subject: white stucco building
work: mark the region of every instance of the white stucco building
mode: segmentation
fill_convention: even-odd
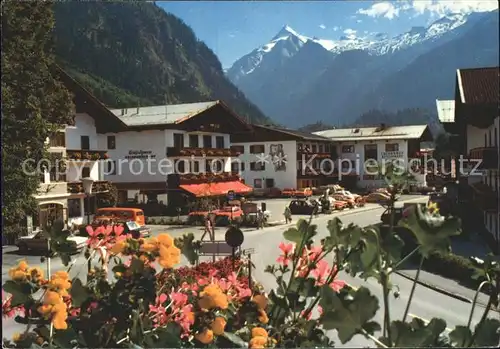
[[[341,129],[335,129],[316,132],[315,134],[329,139],[335,143],[340,166],[346,169],[349,165],[348,161],[351,161],[351,165],[358,180],[357,186],[365,188],[375,188],[385,185],[384,181],[377,173],[377,166],[397,160],[401,165],[411,169],[418,184],[425,185],[425,173],[421,172],[421,152],[432,140],[432,136],[427,125],[395,126],[380,125],[379,127],[372,127]]]
[[[220,101],[120,109],[112,110],[113,114],[126,125],[126,129],[119,132],[98,135],[98,146],[106,150],[110,160],[109,165],[104,170],[105,179],[113,182],[118,188],[119,202],[136,199],[138,202],[161,201],[167,205],[174,192],[181,191],[198,196],[202,196],[194,182],[203,182],[203,175],[195,178],[191,175],[215,172],[230,173],[232,155],[230,148],[230,134],[250,132],[251,126],[235,114]],[[223,176],[216,181],[222,181],[223,177],[228,180],[232,179],[237,187],[237,179]],[[215,180],[214,176],[205,176],[206,181]],[[209,188],[210,195],[215,195],[215,188]],[[169,177],[172,173],[180,176]]]
[[[333,173],[326,175],[320,171],[320,160],[325,159],[330,159],[334,150],[330,141],[326,138],[312,134],[270,126],[254,125],[254,131],[250,134],[231,136],[231,148],[240,154],[237,161],[232,166],[232,171],[240,173],[245,182],[256,190],[276,188],[281,189],[302,189],[308,187],[316,187],[335,182],[337,179]],[[309,163],[309,159],[314,155],[315,159]],[[310,168],[317,169],[315,174]]]

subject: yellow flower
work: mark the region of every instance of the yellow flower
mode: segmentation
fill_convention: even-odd
[[[249,343],[249,348],[265,348],[266,345],[268,341],[268,338],[266,337],[260,336],[256,336],[251,339]]]
[[[46,293],[44,299],[44,304],[49,305],[56,305],[62,303],[63,301],[61,297],[57,292],[48,290]]]
[[[226,320],[222,317],[216,317],[214,321],[213,322],[212,321],[211,328],[214,334],[220,336],[220,335],[224,334],[226,324],[227,324]]]
[[[201,309],[205,309],[209,310],[213,308],[217,307],[221,309],[228,309],[228,302],[227,295],[224,294],[220,288],[220,287],[214,284],[210,284],[204,288],[203,292],[200,293],[200,297],[198,304]]]
[[[164,268],[169,269],[174,267],[175,265],[180,263],[180,250],[174,246],[166,247],[168,246],[162,245],[161,245],[159,250],[160,254],[159,259],[159,264]]]
[[[195,335],[195,339],[204,344],[209,344],[213,341],[214,335],[213,331],[209,329],[205,329],[204,331],[200,332]]]
[[[140,250],[144,252],[155,252],[158,248],[156,244],[152,244],[152,243],[147,242],[142,245],[141,246]]]
[[[260,327],[256,327],[252,329],[251,334],[252,338],[255,337],[263,337],[267,338],[268,337],[268,333],[264,328]]]
[[[52,278],[62,279],[65,280],[69,280],[69,274],[65,271],[58,271],[53,274]]]
[[[43,279],[44,275],[43,271],[42,269],[38,267],[33,267],[35,268],[30,268],[28,271],[28,273],[31,279],[31,281],[35,282],[35,283],[40,281]]]
[[[54,328],[58,330],[63,330],[68,328],[67,323],[66,321],[68,317],[67,311],[67,307],[65,303],[62,303],[55,305],[52,310],[53,315],[52,322],[54,326]]]
[[[25,281],[27,278],[27,273],[23,271],[16,268],[13,268],[9,270],[9,275],[13,281]]]
[[[26,272],[27,272],[29,267],[26,261],[22,260],[24,261],[20,261],[18,265],[18,269],[23,271]]]
[[[45,317],[52,313],[52,309],[53,307],[52,305],[44,304],[37,309],[40,314]]]
[[[258,319],[261,323],[266,324],[269,322],[269,319],[266,313],[264,312],[266,311],[260,310],[259,313]]]
[[[126,241],[118,241],[120,242],[116,242],[110,250],[113,254],[118,254],[123,253],[123,252],[126,248],[128,245]]]
[[[158,243],[166,247],[170,247],[174,246],[174,241],[170,235],[166,233],[162,233],[158,235],[157,239]]]
[[[12,338],[13,342],[17,342],[21,341],[22,337],[23,336],[19,333],[15,333]]]

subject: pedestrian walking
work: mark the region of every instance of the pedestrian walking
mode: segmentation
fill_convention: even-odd
[[[257,221],[258,229],[263,229],[264,227],[264,220],[263,213],[261,209],[258,209],[257,216]]]
[[[286,223],[287,224],[292,222],[292,214],[290,209],[289,206],[286,206],[284,212],[285,219]]]

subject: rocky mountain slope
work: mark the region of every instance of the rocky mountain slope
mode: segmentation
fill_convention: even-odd
[[[454,71],[459,68],[498,65],[498,10],[490,13],[451,14],[436,21],[427,27],[416,27],[391,39],[381,32],[369,38],[359,38],[352,35],[343,37],[338,41],[312,39],[297,33],[286,25],[271,42],[245,56],[246,66],[239,59],[227,72],[227,76],[255,103],[268,115],[281,122],[298,127],[304,124],[304,118],[311,122],[322,120],[329,123],[340,124],[351,122],[370,109],[382,109],[390,111],[406,108],[427,108],[434,110],[435,98],[453,98]],[[284,54],[282,49],[275,49],[277,40],[283,48],[288,45],[293,47]],[[418,84],[413,83],[412,78],[417,80]],[[292,41],[298,45],[289,45]]]
[[[59,63],[74,77],[97,96],[102,101],[111,107],[129,107],[171,103],[186,103],[222,99],[240,115],[256,122],[269,122],[268,118],[235,87],[225,76],[218,58],[204,43],[199,41],[192,30],[178,18],[166,12],[151,2],[68,2],[54,2],[56,24],[55,35],[55,52]]]

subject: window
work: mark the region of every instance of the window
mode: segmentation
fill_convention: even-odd
[[[89,136],[81,136],[81,149],[85,150],[89,150],[90,148],[90,141]]]
[[[253,154],[260,154],[265,153],[265,149],[264,145],[251,145],[250,148],[250,153]]]
[[[268,178],[265,180],[266,188],[274,188],[275,186],[275,182],[273,178]]]
[[[199,136],[196,134],[192,134],[190,135],[189,136],[189,147],[192,148],[199,148]]]
[[[497,128],[495,128],[494,131],[494,146],[497,147],[498,145],[498,139]]]
[[[108,160],[107,163],[107,175],[116,175],[117,172],[117,168],[116,161],[112,160]]]
[[[176,159],[174,163],[174,172],[178,174],[184,174],[186,173],[185,168],[186,168],[185,164],[185,160],[181,159]]]
[[[174,133],[174,148],[179,149],[183,148],[184,146],[184,134],[176,133]]]
[[[319,152],[320,153],[324,153],[324,145],[323,144],[319,144],[318,148],[319,147],[318,153]]]
[[[491,128],[489,131],[489,146],[492,146],[492,139]]]
[[[262,189],[262,179],[254,179],[254,188],[260,189],[261,187]]]
[[[66,182],[66,174],[59,171],[58,171],[56,167],[52,167],[49,173],[49,176],[50,182]]]
[[[231,146],[231,150],[234,152],[239,152],[237,153],[243,154],[244,152],[244,146]]]
[[[261,162],[251,162],[250,165],[250,170],[253,171],[264,171],[265,169],[265,164]]]
[[[82,213],[81,212],[80,198],[77,199],[68,199],[68,218],[71,218],[80,217]]]
[[[240,167],[241,172],[244,172],[245,170],[245,163],[243,162],[241,162]]]
[[[388,152],[394,152],[399,151],[399,144],[397,143],[386,143],[385,146],[385,151]]]
[[[318,145],[314,144],[312,146],[312,152],[315,153],[317,152],[317,146]]]
[[[205,172],[207,173],[211,173],[212,171],[212,159],[207,159],[205,163]]]
[[[345,145],[340,149],[342,149],[342,153],[354,153],[354,147],[355,149],[354,145]]]
[[[49,146],[52,147],[65,147],[65,132],[56,132],[49,140]]]
[[[378,153],[377,144],[366,144],[364,147],[365,156],[364,154],[365,159],[372,159],[377,160],[378,158]]]
[[[215,172],[222,172],[223,170],[224,164],[224,160],[222,159],[215,159],[212,161],[212,165]]]
[[[212,148],[212,136],[210,135],[205,135],[204,134],[203,139],[204,148]]]
[[[199,171],[199,161],[193,161],[191,167],[191,172],[195,173],[199,173],[200,169]]]
[[[116,137],[114,136],[107,136],[107,148],[110,149],[116,149]]]
[[[224,149],[225,147],[224,141],[224,137],[222,136],[216,136],[216,148],[219,149]]]
[[[331,149],[330,144],[326,144],[325,147],[325,153],[330,153],[330,147]]]
[[[238,173],[239,171],[239,164],[238,162],[235,162],[231,163],[231,172],[234,173]]]
[[[83,167],[82,170],[81,174],[81,178],[89,178],[90,176],[90,167]]]

